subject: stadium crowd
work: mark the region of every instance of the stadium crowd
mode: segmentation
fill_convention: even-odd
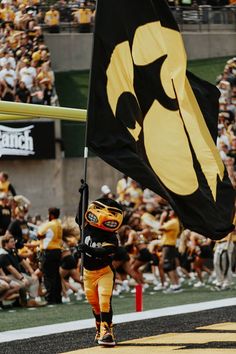
[[[25,30],[31,20],[33,20],[30,24],[30,29],[32,32],[32,27],[36,24],[41,27],[44,31],[52,33],[58,33],[66,29],[70,31],[75,31],[83,33],[88,33],[93,31],[96,8],[96,0],[56,0],[52,2],[36,0],[20,1],[22,0],[3,0],[1,3],[2,22],[8,21],[14,24],[15,28]],[[233,0],[168,0],[169,5],[175,14],[179,13],[175,20],[182,22],[184,19],[184,15],[180,16],[182,11],[191,10],[198,10],[204,18],[202,11],[212,9],[232,9],[233,13],[236,2]]]
[[[218,129],[217,146],[220,152],[221,157],[225,164],[230,178],[232,183],[235,188],[236,186],[236,123],[235,119],[236,113],[236,56],[227,61],[223,71],[217,79],[217,86],[221,93],[219,101],[219,110]]]
[[[9,101],[27,103],[51,105],[58,105],[58,100],[55,88],[55,81],[54,74],[51,67],[50,52],[44,41],[44,37],[40,23],[42,14],[39,8],[39,4],[31,1],[27,2],[3,0],[0,6],[0,98],[4,101]]]

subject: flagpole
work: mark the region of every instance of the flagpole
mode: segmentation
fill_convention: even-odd
[[[88,188],[86,192],[85,188],[82,192],[81,196],[82,200],[82,210],[81,217],[82,215],[81,228],[81,237],[80,242],[83,243],[84,243],[85,239],[85,231],[84,233],[85,225],[85,220],[84,216],[87,209],[88,203],[88,199],[85,194],[88,194]],[[84,151],[84,164],[83,168],[84,174],[84,180],[81,180],[81,182],[86,184],[87,178],[87,171],[88,153],[88,149],[87,144],[85,144]],[[81,281],[83,281],[84,258],[84,254],[82,252],[81,255],[80,274]],[[86,130],[85,138],[86,140],[87,136],[87,119],[86,121],[86,127],[85,132]]]
[[[88,128],[88,115],[89,101],[90,91],[88,92],[87,107],[86,115],[85,136],[84,157],[84,163],[83,167],[84,171],[84,183],[86,184],[87,180],[88,158],[88,148],[87,144]],[[81,196],[82,198],[82,212],[81,233],[81,238],[80,242],[84,244],[85,238],[85,231],[84,233],[85,225],[85,218],[84,216],[88,206],[88,186],[86,191],[85,189],[84,189]],[[91,80],[91,72],[92,64],[94,49],[94,35],[96,24],[96,13],[98,2],[98,0],[97,0],[95,10],[95,15],[93,33],[92,50],[90,67],[89,78],[89,83],[88,87],[90,88]],[[80,275],[82,282],[83,280],[84,258],[84,255],[85,254],[81,253]]]

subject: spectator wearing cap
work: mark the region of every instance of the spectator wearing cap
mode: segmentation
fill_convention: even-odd
[[[51,33],[59,33],[60,31],[60,14],[58,10],[53,6],[50,6],[50,10],[46,12],[44,20],[45,24],[48,26],[50,34]]]
[[[0,236],[5,234],[6,231],[11,221],[11,208],[9,205],[9,201],[6,193],[2,192],[1,194],[0,192]]]
[[[35,26],[38,24],[37,20],[37,16],[36,18],[34,10],[30,7],[26,9],[27,14],[26,25],[26,30],[28,35],[29,33],[34,27]]]
[[[9,180],[9,177],[7,173],[5,172],[0,172],[0,192],[4,192],[5,193],[10,194],[15,197],[16,193],[15,189],[12,184]]]
[[[110,188],[106,185],[103,185],[101,188],[101,198],[109,198],[114,199],[114,197],[113,193],[112,193]]]

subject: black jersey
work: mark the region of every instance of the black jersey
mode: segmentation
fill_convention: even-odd
[[[0,205],[0,235],[4,235],[11,221],[11,208],[8,206],[6,206]]]
[[[101,229],[96,228],[89,225],[86,225],[84,232],[84,243],[91,248],[91,254],[89,251],[84,254],[84,268],[88,270],[98,270],[103,268],[111,264],[115,253],[118,246],[118,241],[117,236],[115,232],[108,232]],[[102,249],[107,252],[98,252]]]
[[[21,273],[23,270],[20,263],[22,261],[15,250],[6,250],[5,249],[6,253],[0,255],[0,269],[1,267],[6,275],[10,275],[12,273],[8,270],[8,266],[13,266],[17,271]]]

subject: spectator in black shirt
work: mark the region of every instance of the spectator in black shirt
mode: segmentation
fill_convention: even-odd
[[[16,97],[15,101],[17,102],[26,103],[30,103],[31,95],[30,97],[30,92],[26,87],[25,83],[22,80],[21,82],[20,80],[19,85],[16,91]]]
[[[23,206],[19,206],[15,208],[15,212],[16,218],[12,221],[8,227],[8,230],[10,233],[14,238],[16,242],[16,248],[19,249],[23,247],[25,242],[28,241],[29,235],[29,229],[27,224],[27,220],[25,218],[26,212],[27,212]]]
[[[20,285],[21,289],[26,289],[29,295],[29,299],[26,303],[26,298],[24,298],[22,305],[29,307],[41,306],[46,303],[39,303],[34,300],[38,295],[39,281],[37,275],[35,275],[34,271],[30,265],[25,259],[21,259],[18,255],[16,249],[15,250],[16,243],[12,235],[8,234],[2,238],[2,246],[5,252],[0,255],[0,267],[8,277],[10,280],[14,280],[16,283]]]
[[[0,235],[4,235],[11,221],[11,209],[9,205],[8,204],[9,200],[8,202],[7,194],[5,193],[1,193],[0,196]]]

